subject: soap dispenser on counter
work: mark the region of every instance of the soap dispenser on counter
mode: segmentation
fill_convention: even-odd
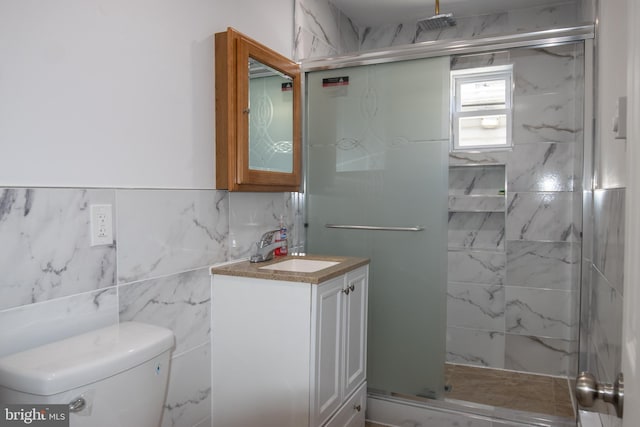
[[[287,229],[283,214],[280,216],[279,227],[280,233],[276,240],[277,241],[285,241],[285,244],[281,247],[275,249],[274,254],[276,256],[288,256]]]

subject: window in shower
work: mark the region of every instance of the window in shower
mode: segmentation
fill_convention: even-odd
[[[513,72],[511,64],[506,66],[475,68],[455,71],[451,71],[452,103],[452,145],[454,151],[469,151],[491,149],[508,148],[512,146],[512,92]]]

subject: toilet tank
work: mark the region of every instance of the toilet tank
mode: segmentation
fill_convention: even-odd
[[[173,331],[160,327],[134,322],[124,322],[119,324],[79,335],[0,358],[0,403],[15,404],[70,404],[75,402],[78,408],[70,413],[70,427],[158,427],[161,420],[166,393],[169,368],[170,352],[174,344]]]

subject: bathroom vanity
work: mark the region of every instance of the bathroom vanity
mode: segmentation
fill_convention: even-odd
[[[278,258],[269,262],[252,264],[247,261],[212,268],[212,378],[213,424],[228,427],[264,426],[319,427],[364,426],[366,399],[366,346],[368,279],[368,258],[307,256]]]

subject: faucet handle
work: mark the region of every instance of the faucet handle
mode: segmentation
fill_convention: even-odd
[[[258,248],[266,247],[267,246],[274,242],[274,236],[281,230],[272,230],[264,233],[257,244]]]

